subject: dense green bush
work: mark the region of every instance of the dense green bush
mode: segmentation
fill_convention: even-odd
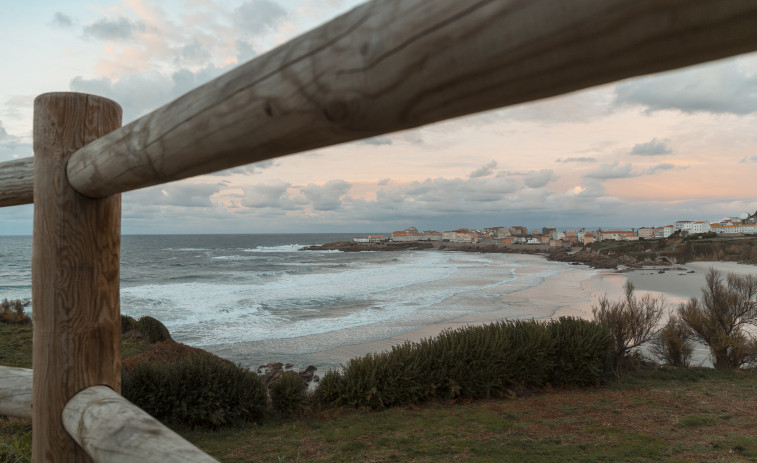
[[[121,315],[121,333],[123,334],[133,330],[141,332],[147,341],[152,344],[163,341],[173,342],[172,338],[168,329],[158,320],[149,316],[142,317],[138,320],[126,315]]]
[[[163,341],[173,342],[169,330],[161,322],[154,318],[149,316],[144,316],[138,320],[135,328],[142,333],[151,344]]]
[[[443,331],[440,335],[414,343],[407,342],[388,351],[351,359],[341,373],[331,369],[322,379],[316,392],[320,400],[327,404],[383,408],[435,398],[447,399],[497,397],[512,394],[511,388],[539,388],[549,383],[556,385],[579,385],[594,384],[603,380],[610,370],[613,339],[605,329],[595,323],[568,317],[548,322],[526,321],[507,321]]]
[[[307,402],[307,384],[297,373],[290,371],[283,373],[270,387],[270,394],[273,409],[285,416],[290,416],[304,410]]]
[[[137,320],[130,316],[121,314],[121,333],[123,334],[128,332],[134,329],[136,329],[137,325]]]
[[[259,376],[246,369],[229,362],[202,355],[193,355],[169,364],[145,361],[124,372],[122,376],[122,395],[157,419],[167,423],[178,424],[193,428],[198,426],[213,429],[222,426],[239,424],[260,419],[267,408],[267,395],[265,386]]]
[[[612,367],[612,358],[608,353],[612,348],[614,340],[610,333],[606,329],[594,322],[571,317],[562,317],[557,320],[550,321],[549,326],[553,342],[552,368],[549,382],[555,384],[583,386],[597,384],[603,381]]]
[[[23,302],[20,300],[14,300],[10,301],[7,299],[3,299],[0,303],[0,322],[10,324],[17,324],[28,325],[32,323],[32,318],[25,314]]]

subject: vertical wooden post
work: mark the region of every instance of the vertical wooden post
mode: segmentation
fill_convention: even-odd
[[[119,268],[121,199],[118,195],[95,200],[77,193],[69,184],[66,174],[66,161],[77,149],[121,126],[121,108],[114,101],[90,95],[74,93],[50,93],[38,96],[34,102],[34,221],[32,266],[33,336],[33,429],[32,462],[87,462],[92,461],[63,428],[61,413],[68,400],[83,389],[95,385],[106,385],[120,393],[120,335]]]

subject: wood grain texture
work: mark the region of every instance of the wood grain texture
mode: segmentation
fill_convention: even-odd
[[[217,461],[200,450],[177,434],[109,388],[102,386],[95,386],[82,391],[72,398],[65,408],[62,417],[65,428],[81,447],[85,449],[95,462],[122,463],[208,463]]]
[[[33,203],[33,158],[29,157],[0,163],[0,207],[28,204]]]
[[[63,429],[61,415],[64,406],[73,395],[92,385],[106,385],[120,391],[120,318],[119,295],[120,194],[96,200],[78,194],[67,182],[65,166],[70,155],[81,147],[120,126],[121,110],[117,104],[104,98],[74,93],[52,93],[39,96],[34,100],[34,221],[32,267],[33,339],[33,433],[32,456],[34,462],[78,462],[91,461]]]
[[[462,1],[374,0],[233,70],[82,149],[73,156],[68,166],[69,179],[76,190],[90,197],[99,197],[312,149],[414,127],[459,116],[548,97],[629,77],[690,65],[757,49],[757,3],[753,0],[533,0]]]
[[[32,417],[32,369],[0,366],[0,415],[28,418]]]

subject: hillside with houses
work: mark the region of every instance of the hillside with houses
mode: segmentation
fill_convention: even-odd
[[[420,231],[413,226],[390,234],[374,234],[354,238],[355,243],[420,243],[424,242],[505,245],[536,245],[558,247],[584,246],[595,242],[612,241],[631,241],[665,239],[677,234],[682,237],[694,235],[707,236],[732,236],[757,235],[757,211],[753,214],[743,213],[738,216],[726,217],[718,221],[709,221],[679,220],[671,224],[659,226],[645,226],[630,229],[600,228],[589,230],[585,228],[575,229],[558,229],[554,227],[546,227],[531,230],[523,226],[509,226],[491,227],[478,230],[471,230],[464,228],[442,232],[430,230]]]

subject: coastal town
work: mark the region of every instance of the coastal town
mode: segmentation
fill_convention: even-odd
[[[743,213],[737,216],[726,217],[718,221],[708,221],[678,220],[672,224],[661,226],[645,226],[631,229],[599,228],[590,230],[585,228],[577,229],[559,229],[555,227],[545,227],[530,230],[523,226],[508,226],[490,227],[479,230],[472,230],[464,228],[440,232],[431,230],[421,231],[413,227],[387,234],[371,234],[367,236],[355,237],[353,241],[357,243],[408,242],[446,242],[450,243],[520,245],[547,245],[551,247],[569,247],[603,241],[630,241],[662,239],[677,233],[683,236],[691,235],[730,236],[757,235],[757,211],[753,214]]]

